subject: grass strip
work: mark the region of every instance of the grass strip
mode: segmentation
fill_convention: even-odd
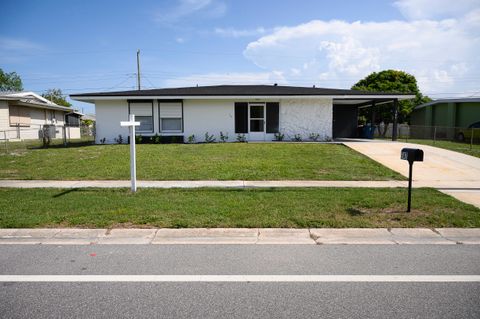
[[[331,227],[480,227],[480,210],[433,189],[415,189],[413,193],[413,209],[411,213],[406,213],[406,189],[327,188],[279,189],[140,189],[135,195],[126,189],[5,189],[0,189],[0,228],[49,227],[211,227],[280,227],[284,228]]]

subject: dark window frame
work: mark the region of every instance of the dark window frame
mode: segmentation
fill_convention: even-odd
[[[159,121],[158,127],[159,133],[172,134],[184,133],[184,101],[180,99],[181,100],[174,100],[176,99],[171,100],[159,99],[158,101],[157,99],[158,113],[158,123]],[[179,130],[170,130],[164,131],[162,128],[162,124],[161,109],[160,104],[163,103],[180,103],[181,105],[181,129]],[[171,118],[174,119],[179,119],[177,118]]]
[[[127,100],[128,104],[128,115],[132,114],[131,113],[131,104],[140,103],[151,103],[151,110],[152,126],[152,130],[150,131],[140,130],[140,126],[136,131],[136,133],[154,133],[155,129],[154,116],[154,100],[144,100],[141,99],[137,100]]]

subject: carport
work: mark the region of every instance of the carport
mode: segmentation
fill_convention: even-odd
[[[371,108],[371,117],[369,121],[373,126],[376,122],[376,114],[381,107],[390,107],[391,109],[393,121],[392,130],[392,141],[397,140],[398,112],[398,100],[414,99],[416,95],[406,94],[373,93],[372,96],[365,96],[365,98],[352,98],[346,97],[333,99],[333,138],[359,138],[357,130],[359,109],[366,108]]]

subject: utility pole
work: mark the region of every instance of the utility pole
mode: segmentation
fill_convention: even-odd
[[[140,51],[138,48],[137,53],[137,82],[138,90],[141,90],[140,73]]]

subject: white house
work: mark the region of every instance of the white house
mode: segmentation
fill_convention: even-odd
[[[56,138],[63,138],[63,130],[55,128],[67,126],[66,133],[68,138],[80,138],[80,129],[78,126],[78,118],[81,114],[72,110],[72,108],[61,106],[56,104],[33,92],[19,92],[17,93],[6,93],[0,94],[0,139],[14,140],[29,139],[36,139],[41,138],[43,126],[48,125],[51,127],[51,137]]]
[[[221,85],[213,86],[157,89],[76,94],[70,96],[73,100],[94,103],[96,110],[96,142],[114,143],[118,135],[122,135],[125,141],[129,130],[120,126],[120,121],[127,121],[130,114],[135,114],[136,118],[142,124],[137,129],[138,134],[145,136],[159,135],[164,136],[178,136],[187,141],[189,136],[195,136],[198,142],[203,141],[205,134],[214,135],[218,141],[220,132],[228,136],[228,141],[236,141],[238,134],[245,134],[248,141],[272,141],[276,133],[282,133],[288,141],[296,135],[306,140],[312,134],[318,134],[320,141],[337,137],[355,137],[356,132],[358,108],[385,103],[392,103],[396,106],[398,100],[414,98],[414,95],[377,93],[350,90],[270,85]]]

